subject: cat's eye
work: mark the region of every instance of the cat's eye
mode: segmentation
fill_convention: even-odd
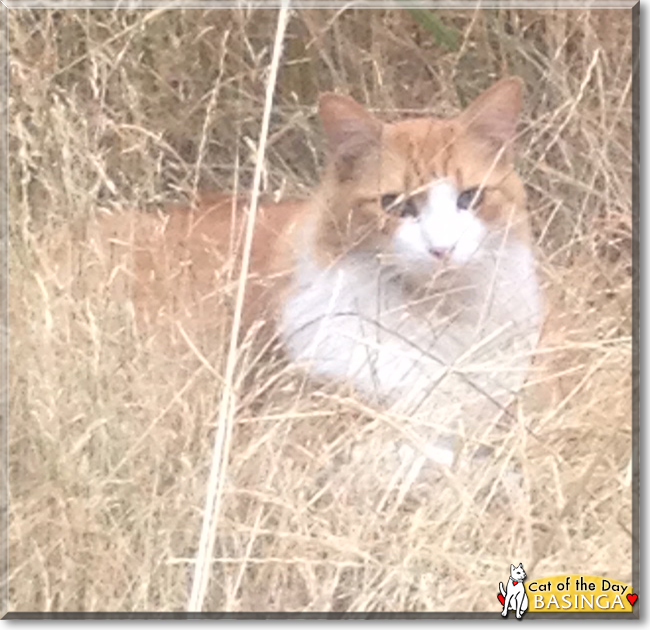
[[[467,210],[473,207],[476,207],[482,203],[484,189],[480,187],[472,187],[461,192],[457,200],[457,208],[463,210]]]
[[[419,215],[419,211],[415,201],[412,197],[407,197],[403,195],[392,193],[381,196],[381,204],[383,209],[389,212],[397,214],[401,217],[416,217]]]

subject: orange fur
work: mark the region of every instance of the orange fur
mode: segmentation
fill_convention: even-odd
[[[123,212],[100,216],[90,235],[104,256],[108,256],[107,269],[123,269],[128,281],[118,283],[114,291],[132,299],[141,322],[149,326],[180,320],[194,330],[206,330],[218,325],[219,314],[228,300],[232,300],[234,282],[238,275],[245,222],[246,200],[217,194],[203,196],[194,207],[172,206],[159,213]],[[272,290],[287,281],[277,252],[279,243],[287,241],[284,232],[304,207],[303,202],[295,200],[276,204],[264,201],[260,207],[254,237],[245,304],[244,321],[248,325],[258,317],[263,317]]]
[[[520,80],[507,78],[483,94],[463,114],[452,120],[419,119],[384,125],[351,98],[330,94],[321,96],[320,112],[329,145],[330,161],[322,182],[309,201],[287,200],[280,203],[261,203],[254,238],[245,311],[245,324],[265,315],[282,300],[290,284],[290,273],[297,263],[295,255],[305,221],[317,218],[316,257],[327,265],[353,248],[363,247],[380,252],[400,221],[380,207],[378,199],[385,193],[421,194],[420,189],[434,177],[447,177],[460,189],[482,185],[488,186],[479,213],[489,223],[509,222],[524,241],[528,239],[524,189],[511,164],[509,145],[521,100]],[[245,199],[235,200],[227,195],[205,195],[192,208],[177,206],[155,215],[129,211],[100,218],[97,235],[101,248],[118,256],[130,254],[132,267],[127,290],[134,301],[138,312],[148,323],[158,322],[161,314],[182,318],[200,329],[215,322],[214,306],[223,301],[224,289],[236,276],[245,219]]]

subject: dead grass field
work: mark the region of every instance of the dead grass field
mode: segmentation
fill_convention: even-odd
[[[268,193],[305,195],[317,179],[323,148],[315,107],[319,91],[347,92],[388,118],[454,113],[502,74],[517,74],[526,81],[526,108],[519,141],[519,169],[525,179],[550,313],[539,361],[496,460],[473,472],[473,482],[450,473],[424,502],[399,497],[398,489],[359,493],[340,457],[377,421],[347,394],[310,388],[282,358],[259,360],[244,339],[237,362],[234,425],[205,611],[497,611],[496,591],[511,562],[523,562],[530,577],[583,572],[632,582],[631,508],[631,239],[631,10],[440,10],[434,15],[459,38],[448,47],[407,10],[352,10],[293,10],[286,34],[262,182]],[[158,332],[140,330],[129,303],[113,299],[109,270],[65,282],[49,253],[62,227],[114,208],[156,208],[200,189],[232,190],[251,186],[277,15],[276,10],[15,10],[10,10],[9,181],[9,611],[179,611],[187,608],[201,527],[228,341],[228,317],[216,315],[212,334],[174,328],[172,344],[160,343]],[[509,460],[520,462],[525,480],[523,491],[510,497],[497,489]],[[84,271],[98,265],[97,256],[82,240],[74,243]]]

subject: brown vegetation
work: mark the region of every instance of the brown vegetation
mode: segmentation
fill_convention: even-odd
[[[304,195],[317,180],[323,143],[315,118],[317,95],[325,89],[348,93],[388,118],[456,112],[503,73],[520,75],[526,82],[526,110],[519,141],[519,169],[526,184],[550,313],[536,371],[495,458],[473,471],[455,471],[440,479],[439,493],[425,503],[403,499],[397,487],[355,493],[343,457],[374,423],[382,423],[345,392],[319,391],[278,355],[255,350],[256,325],[247,328],[238,346],[233,427],[206,610],[259,611],[495,611],[497,586],[512,562],[522,561],[530,577],[583,572],[631,582],[631,11],[625,10],[546,11],[527,9],[435,11],[442,24],[460,34],[453,45],[425,28],[421,14],[400,10],[352,10],[294,10],[288,25],[267,146],[263,183],[267,195]],[[61,234],[101,214],[128,208],[158,210],[170,202],[191,200],[198,189],[246,191],[251,185],[277,10],[10,10],[9,347],[9,610],[112,611],[185,610],[191,590],[227,354],[236,272],[235,261],[223,261],[233,289],[217,297],[211,334],[194,332],[189,321],[166,329],[165,344],[158,329],[144,331],[128,300],[115,299],[121,261],[103,258],[82,229],[62,243]],[[512,461],[524,471],[524,490],[507,494],[505,478]],[[79,272],[72,277],[61,268],[61,247]]]

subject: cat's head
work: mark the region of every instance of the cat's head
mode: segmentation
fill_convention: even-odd
[[[526,579],[526,573],[521,562],[520,565],[516,566],[511,563],[510,574],[513,579],[517,581],[522,581]]]
[[[351,98],[329,93],[320,98],[320,113],[329,147],[329,164],[322,188],[322,211],[318,242],[322,253],[332,261],[351,251],[374,252],[385,261],[407,271],[417,269],[429,273],[449,264],[464,265],[488,247],[495,247],[496,238],[488,238],[507,229],[515,237],[527,238],[524,188],[513,167],[512,144],[522,104],[522,83],[515,77],[500,81],[481,95],[460,115],[449,119],[413,119],[390,124],[383,123]]]

